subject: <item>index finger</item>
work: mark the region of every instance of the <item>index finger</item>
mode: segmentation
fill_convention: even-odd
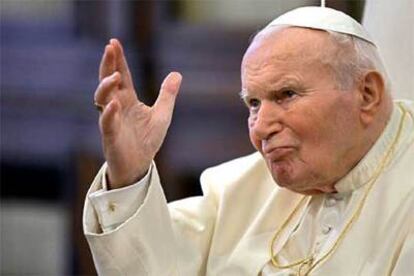
[[[132,79],[130,72],[124,53],[123,48],[120,42],[116,39],[111,39],[110,41],[110,45],[112,46],[114,50],[115,62],[115,66],[116,70],[120,72],[122,77],[121,87],[122,86],[129,88],[133,88],[133,84]]]
[[[103,56],[101,60],[100,66],[99,69],[99,80],[101,81],[106,77],[114,73],[116,69],[114,49],[112,45],[106,45]]]

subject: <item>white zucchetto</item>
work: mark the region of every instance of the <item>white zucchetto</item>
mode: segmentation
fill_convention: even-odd
[[[295,9],[283,14],[268,24],[265,28],[284,25],[302,27],[342,33],[358,37],[375,45],[373,40],[361,24],[348,15],[340,11],[331,8],[312,6],[307,7],[302,7]]]

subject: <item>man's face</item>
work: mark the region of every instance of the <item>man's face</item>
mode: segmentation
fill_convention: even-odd
[[[333,184],[342,177],[359,161],[360,155],[358,144],[361,132],[358,104],[358,94],[356,88],[346,91],[341,91],[326,62],[322,62],[333,48],[327,33],[303,28],[288,28],[255,39],[245,54],[242,65],[242,92],[249,111],[249,133],[252,144],[263,156],[273,177],[277,184],[297,192],[308,193],[333,192]]]

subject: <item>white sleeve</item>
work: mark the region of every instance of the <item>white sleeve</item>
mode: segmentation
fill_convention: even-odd
[[[100,225],[103,232],[106,232],[114,229],[123,223],[135,213],[142,204],[145,198],[148,188],[148,184],[153,165],[152,164],[146,175],[141,180],[134,184],[121,188],[107,191],[106,177],[102,177],[102,188],[88,195],[88,197],[96,213]],[[103,171],[103,175],[106,175],[106,166]]]
[[[104,231],[100,224],[97,213],[90,199],[90,195],[103,189],[103,183],[105,164],[95,178],[86,197],[83,216],[83,227],[85,235],[90,246],[91,251],[98,274],[106,276],[119,275],[205,275],[209,251],[215,224],[218,200],[215,189],[204,189],[204,196],[195,197],[177,201],[168,205],[162,188],[155,164],[153,163],[152,169],[148,177],[148,183],[143,201],[136,211],[122,223],[111,230]]]

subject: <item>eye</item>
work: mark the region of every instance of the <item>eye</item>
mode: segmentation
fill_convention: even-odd
[[[299,95],[295,90],[290,89],[286,89],[286,90],[279,91],[281,92],[277,95],[277,99],[276,99],[279,104],[281,104],[285,102],[287,102],[295,98]]]
[[[297,95],[297,93],[295,91],[291,90],[284,90],[282,93],[282,98],[291,98]]]
[[[258,109],[260,106],[260,101],[258,99],[252,98],[247,100],[247,106],[248,106],[250,110],[254,111],[258,110]]]

